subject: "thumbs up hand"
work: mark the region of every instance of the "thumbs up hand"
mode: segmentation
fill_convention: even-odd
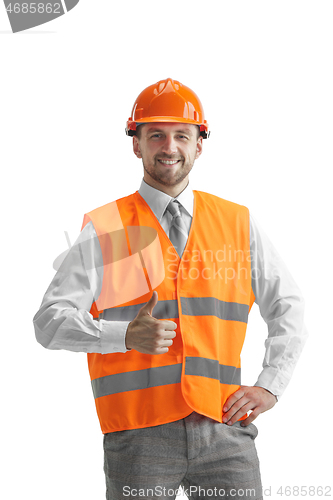
[[[152,296],[149,300],[139,311],[136,317],[128,326],[126,334],[125,342],[127,349],[132,349],[145,354],[163,354],[168,352],[170,347],[173,343],[173,339],[176,335],[175,330],[177,326],[175,322],[167,320],[158,320],[152,316],[154,307],[155,307],[158,301],[158,294],[154,290]]]

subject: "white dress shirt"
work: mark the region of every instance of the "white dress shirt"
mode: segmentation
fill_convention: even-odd
[[[103,319],[95,320],[89,312],[92,304],[101,291],[103,275],[103,265],[101,249],[93,224],[89,222],[84,228],[56,274],[45,294],[40,308],[33,319],[37,342],[49,349],[63,349],[79,352],[104,354],[118,352],[126,353],[125,336],[129,321],[107,321]],[[250,242],[252,277],[252,288],[261,314],[268,327],[268,337],[265,342],[265,353],[262,370],[255,385],[265,388],[278,397],[282,394],[288,384],[307,337],[307,332],[303,322],[304,302],[300,291],[283,262],[262,229],[250,214]],[[166,208],[172,198],[167,194],[152,187],[142,180],[139,193],[148,204],[168,236],[172,218]],[[180,202],[180,210],[188,232],[192,223],[194,196],[189,183],[176,199]],[[81,244],[85,240],[85,252],[81,251]]]

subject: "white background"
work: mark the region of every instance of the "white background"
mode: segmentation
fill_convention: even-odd
[[[210,140],[204,141],[204,151],[191,173],[192,187],[247,206],[275,245],[301,289],[307,303],[306,322],[310,336],[290,384],[277,406],[255,420],[259,433],[256,443],[261,464],[262,481],[269,498],[285,498],[277,495],[278,486],[332,486],[329,449],[332,445],[331,351],[332,347],[332,202],[331,193],[333,101],[332,97],[333,5],[331,1],[172,1],[165,2],[139,1],[82,0],[71,12],[45,25],[12,35],[5,10],[0,4],[0,31],[1,73],[0,86],[2,277],[1,379],[2,383],[1,449],[5,462],[1,496],[7,500],[26,498],[37,500],[105,499],[102,440],[84,354],[44,350],[35,340],[32,319],[54,274],[51,263],[67,246],[64,231],[68,231],[72,243],[78,235],[85,212],[138,190],[142,177],[142,163],[133,156],[130,140],[123,130],[135,99],[144,87],[168,77],[181,81],[199,95],[212,131]],[[267,329],[255,305],[251,313],[247,338],[242,357],[244,384],[253,385],[260,371]]]

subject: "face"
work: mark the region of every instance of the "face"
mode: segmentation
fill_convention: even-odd
[[[180,123],[148,123],[140,126],[140,137],[133,136],[133,148],[134,152],[138,158],[142,158],[144,169],[144,180],[150,185],[166,192],[172,190],[180,191],[185,188],[188,182],[188,176],[193,166],[195,160],[201,155],[202,149],[202,136],[198,137],[198,128],[196,125]]]

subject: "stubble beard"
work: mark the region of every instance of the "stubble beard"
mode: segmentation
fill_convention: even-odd
[[[167,186],[174,186],[182,182],[192,169],[194,164],[194,160],[184,164],[184,158],[181,158],[182,164],[181,166],[174,175],[171,175],[171,168],[170,171],[166,168],[164,174],[159,174],[157,168],[160,167],[161,169],[161,165],[159,165],[157,159],[154,160],[154,166],[151,168],[147,168],[145,164],[144,159],[142,159],[143,163],[144,170],[148,173],[150,177],[160,184]],[[173,159],[171,158],[164,158],[167,159]]]

